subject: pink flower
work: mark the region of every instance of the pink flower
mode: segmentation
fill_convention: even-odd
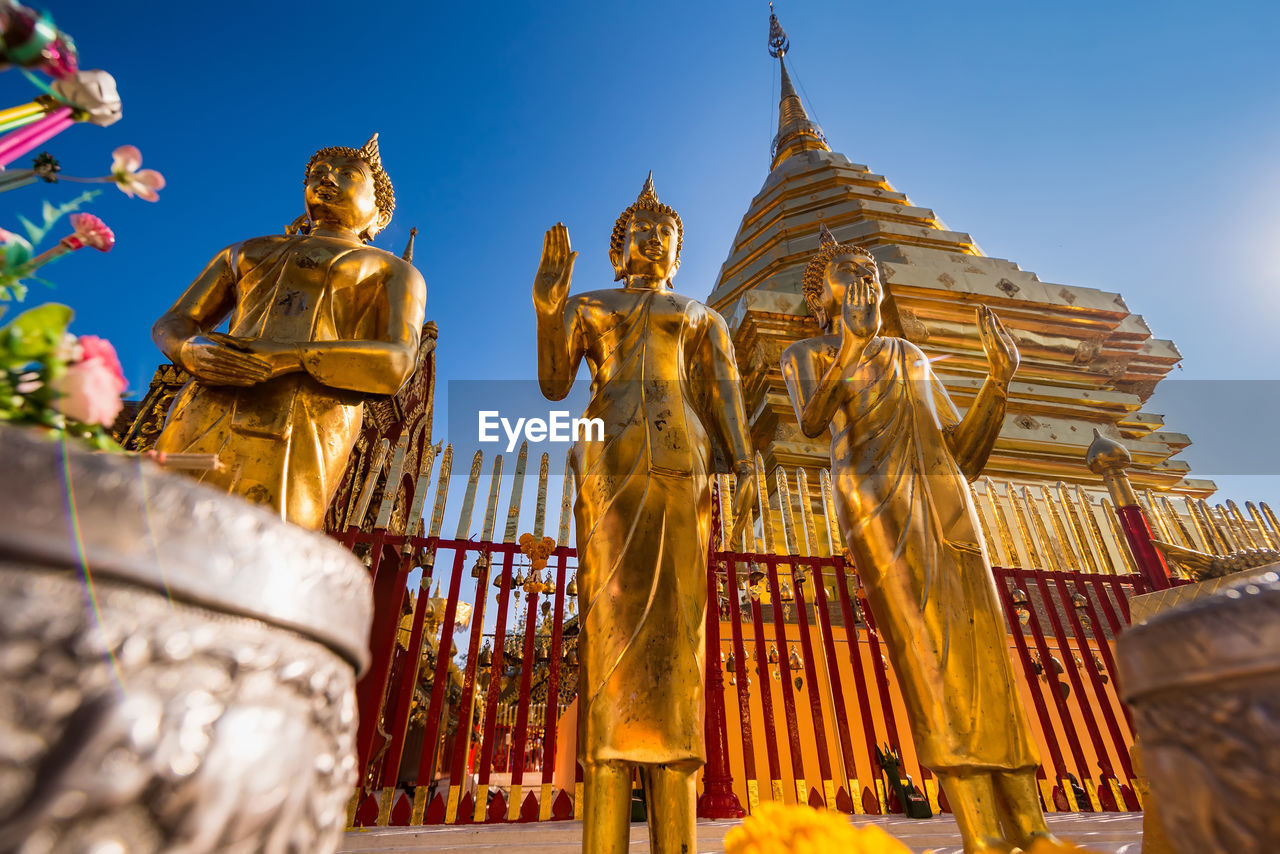
[[[129,145],[119,147],[113,151],[113,162],[111,170],[111,178],[129,198],[135,195],[145,200],[153,202],[158,200],[158,190],[163,189],[166,182],[161,173],[153,169],[138,170],[142,162],[142,157],[139,148]]]
[[[109,342],[97,336],[85,335],[77,339],[83,354],[82,360],[70,366],[66,372],[52,382],[51,387],[59,395],[54,402],[54,407],[67,417],[86,424],[112,425],[122,406],[121,397],[127,386],[116,352]]]
[[[60,241],[69,248],[74,250],[87,246],[106,252],[111,250],[115,242],[115,238],[111,229],[98,217],[88,213],[76,213],[69,217],[75,233]]]

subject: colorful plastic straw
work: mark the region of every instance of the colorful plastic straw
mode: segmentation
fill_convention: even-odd
[[[38,146],[74,123],[71,107],[61,107],[31,125],[12,132],[0,139],[0,166],[4,166]]]
[[[41,115],[45,112],[45,108],[38,102],[33,101],[27,103],[0,111],[0,124],[6,123],[13,119],[29,116],[37,116]]]

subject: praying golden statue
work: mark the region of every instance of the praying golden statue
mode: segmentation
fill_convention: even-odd
[[[976,318],[991,372],[962,420],[924,354],[908,340],[880,336],[883,290],[874,258],[862,247],[839,244],[823,225],[820,251],[805,269],[802,288],[807,301],[825,335],[796,342],[783,353],[782,370],[803,433],[813,439],[829,428],[836,513],[903,694],[919,761],[938,776],[961,831],[966,854],[1014,851],[1049,833],[1038,798],[1035,774],[1039,760],[1024,710],[1019,703],[1008,650],[1006,627],[967,482],[980,475],[998,434],[1006,407],[1008,385],[1020,362],[1016,345],[993,312],[981,305]]]
[[[592,374],[592,397],[583,417],[604,420],[604,441],[578,441],[573,456],[580,615],[578,741],[584,769],[584,853],[621,854],[628,851],[632,766],[640,766],[648,798],[651,851],[695,852],[695,774],[705,760],[703,730],[708,551],[712,510],[713,442],[739,477],[735,505],[738,528],[747,520],[754,479],[751,452],[732,343],[724,319],[702,303],[672,291],[670,282],[678,267],[683,234],[678,213],[658,200],[650,175],[637,201],[619,215],[610,238],[610,260],[623,287],[568,295],[575,258],[565,226],[558,224],[547,232],[533,294],[537,318],[539,379],[544,396],[557,401],[568,395],[583,357]]]
[[[196,378],[177,394],[156,445],[156,451],[218,454],[221,470],[197,473],[198,479],[276,510],[285,520],[318,530],[361,428],[364,396],[394,394],[414,371],[424,311],[425,283],[411,263],[366,244],[390,222],[395,203],[392,184],[382,165],[375,134],[362,148],[330,147],[313,154],[305,175],[305,213],[286,234],[252,238],[222,250],[153,328],[153,339],[165,355]],[[228,333],[213,331],[229,317]]]

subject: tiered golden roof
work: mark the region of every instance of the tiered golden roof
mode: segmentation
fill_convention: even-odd
[[[1125,442],[1134,460],[1129,474],[1138,488],[1171,489],[1203,498],[1214,490],[1212,482],[1187,478],[1189,465],[1172,457],[1191,443],[1187,435],[1164,430],[1162,416],[1141,411],[1157,384],[1182,358],[1172,342],[1154,337],[1142,316],[1132,313],[1118,292],[1045,282],[1010,261],[985,256],[970,235],[948,229],[932,210],[915,205],[880,175],[830,149],[819,126],[808,117],[783,62],[789,43],[771,20],[770,53],[779,60],[782,81],[778,135],[774,138],[771,171],[747,210],[708,302],[727,319],[734,336],[756,446],[764,450],[767,463],[817,468],[827,463],[826,441],[808,441],[799,431],[780,373],[779,355],[791,341],[819,334],[801,294],[802,272],[818,247],[819,228],[825,224],[840,242],[866,246],[879,261],[887,291],[884,313],[887,334],[908,338],[938,360],[935,369],[960,407],[967,405],[981,384],[987,365],[973,317],[973,304],[984,303],[995,309],[1017,340],[1023,363],[1012,386],[1007,417],[987,470],[994,477],[1027,481],[1097,483],[1083,462],[1094,428]]]

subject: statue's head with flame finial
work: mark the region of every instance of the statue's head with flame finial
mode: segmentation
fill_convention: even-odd
[[[651,171],[637,200],[622,212],[617,219],[611,235],[609,255],[615,271],[615,280],[622,280],[630,276],[639,276],[659,280],[668,280],[675,275],[680,263],[679,257],[683,241],[683,225],[675,209],[658,201]]]
[[[381,161],[376,132],[360,149],[338,146],[324,148],[314,153],[308,162],[305,177],[307,218],[311,225],[327,221],[355,232],[362,240],[369,241],[390,222],[395,206],[394,189]]]
[[[883,299],[883,292],[875,259],[866,248],[852,244],[840,244],[823,222],[819,235],[819,250],[805,268],[802,279],[802,292],[823,331],[831,332],[832,320],[840,315],[846,289],[855,280],[871,278],[879,299]]]

